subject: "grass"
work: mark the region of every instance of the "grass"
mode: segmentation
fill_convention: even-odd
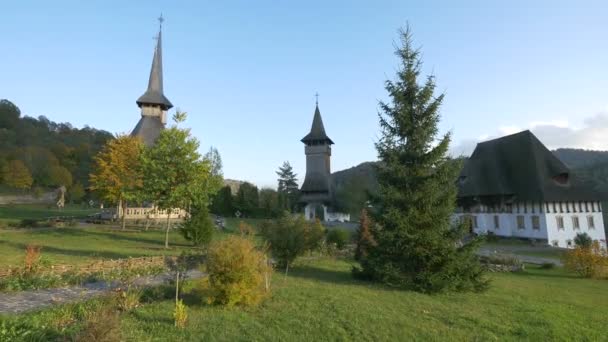
[[[121,317],[121,327],[127,341],[154,341],[177,340],[181,341],[286,340],[304,341],[317,340],[448,340],[452,341],[487,340],[587,340],[592,341],[605,339],[605,319],[608,315],[608,307],[597,303],[608,303],[608,281],[575,278],[561,269],[543,270],[531,267],[521,274],[492,274],[493,281],[490,290],[484,293],[427,295],[391,289],[375,284],[353,280],[350,274],[351,262],[343,260],[320,259],[299,263],[288,277],[278,273],[274,275],[272,296],[258,308],[226,308],[204,305],[196,296],[186,296],[189,320],[187,328],[183,330],[174,329],[172,317],[173,301],[169,299],[146,304]],[[11,318],[25,322],[53,321],[48,311],[26,314]]]
[[[97,208],[89,208],[73,205],[69,205],[60,210],[53,206],[50,207],[46,205],[11,205],[9,206],[0,206],[0,221],[18,221],[24,219],[44,219],[52,217],[67,216],[79,218],[80,217],[85,217],[89,215],[101,211]]]
[[[164,249],[164,239],[165,233],[163,229],[151,229],[147,231],[141,229],[130,229],[123,231],[116,227],[102,226],[58,228],[23,229],[0,230],[0,267],[22,263],[25,247],[29,244],[42,245],[42,255],[53,264],[73,264],[78,265],[87,264],[97,260],[162,255],[178,255],[184,250],[192,249],[191,243],[187,241],[177,231],[172,230],[169,237],[170,249]],[[230,218],[227,222],[227,231],[238,231],[238,220]],[[222,238],[229,233],[217,232],[213,238]],[[257,220],[247,220],[251,224],[256,224]]]

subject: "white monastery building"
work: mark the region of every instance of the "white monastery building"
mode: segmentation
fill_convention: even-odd
[[[458,181],[459,187],[457,217],[468,222],[472,231],[478,234],[492,233],[499,236],[524,238],[540,240],[557,247],[574,247],[573,241],[577,233],[585,233],[605,247],[606,241],[600,198],[595,192],[571,175],[570,170],[529,131],[518,133],[478,144],[470,158],[465,164]]]

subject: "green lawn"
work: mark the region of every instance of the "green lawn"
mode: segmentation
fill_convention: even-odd
[[[546,270],[531,268],[520,274],[494,274],[491,289],[484,293],[426,295],[413,292],[389,289],[379,285],[353,280],[350,275],[350,262],[340,260],[321,259],[299,263],[288,277],[278,273],[273,277],[273,295],[258,308],[224,308],[202,304],[196,297],[187,296],[189,323],[187,329],[181,331],[174,328],[172,318],[172,301],[168,299],[147,304],[121,316],[121,328],[127,341],[239,341],[262,340],[293,341],[352,340],[380,341],[389,340],[440,340],[451,341],[492,340],[535,341],[574,340],[591,341],[606,340],[606,321],[608,306],[600,304],[608,302],[608,281],[578,279],[560,269]],[[57,314],[46,312],[29,314],[11,319],[27,322],[54,321],[51,317],[62,314],[57,307]]]
[[[13,205],[9,206],[0,206],[0,221],[16,221],[24,219],[44,219],[52,217],[64,216],[77,217],[85,217],[89,215],[101,211],[97,208],[89,208],[73,205],[69,205],[60,210],[53,206],[50,207],[46,205]]]
[[[178,231],[174,230],[170,231],[170,250],[165,250],[164,245],[164,239],[165,233],[163,229],[151,229],[146,231],[142,228],[121,230],[117,227],[98,225],[87,227],[46,228],[34,229],[0,229],[0,267],[22,263],[25,247],[29,244],[42,246],[42,255],[54,264],[86,264],[99,259],[112,259],[158,255],[175,255],[192,248],[190,243],[184,239]],[[230,218],[227,222],[227,230],[238,232],[238,220]],[[214,238],[221,238],[229,233],[217,232]],[[248,224],[256,225],[258,220],[247,220]]]

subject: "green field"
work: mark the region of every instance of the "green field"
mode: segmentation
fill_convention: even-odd
[[[287,341],[358,340],[374,341],[393,340],[429,340],[462,341],[480,340],[547,341],[558,340],[597,341],[606,339],[606,322],[608,307],[600,303],[608,303],[608,281],[579,279],[559,269],[547,270],[531,268],[520,274],[493,274],[491,289],[484,293],[427,295],[408,291],[393,290],[379,285],[352,280],[350,273],[351,263],[346,260],[322,259],[301,261],[287,277],[278,273],[273,277],[273,295],[258,308],[225,308],[203,304],[196,296],[186,295],[189,317],[188,327],[184,330],[175,329],[172,319],[172,300],[168,299],[146,304],[121,316],[121,327],[126,341],[199,341],[220,340],[224,341],[275,340]],[[35,313],[9,318],[22,322],[53,323],[66,312],[56,308],[49,312]]]
[[[9,206],[0,206],[0,221],[7,221],[12,222],[24,219],[45,219],[55,217],[65,217],[63,216],[71,217],[82,218],[100,211],[98,208],[89,208],[81,206],[69,205],[60,210],[53,206],[41,205],[13,205]]]

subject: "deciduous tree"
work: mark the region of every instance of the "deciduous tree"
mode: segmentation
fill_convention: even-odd
[[[94,161],[93,173],[90,174],[90,188],[98,193],[101,198],[112,203],[118,203],[118,207],[122,209],[122,229],[125,229],[125,221],[127,205],[128,201],[137,201],[143,185],[141,162],[141,157],[144,145],[139,138],[126,135],[119,135],[115,139],[108,141],[102,150],[95,156]]]
[[[19,160],[11,160],[4,166],[3,175],[4,182],[7,186],[22,190],[29,189],[33,182],[30,172],[23,162]]]
[[[199,144],[198,140],[191,136],[190,129],[182,129],[177,126],[186,119],[186,113],[177,111],[173,118],[175,125],[162,131],[156,143],[151,147],[144,150],[142,162],[144,177],[144,189],[147,196],[158,208],[167,210],[168,214],[166,223],[165,242],[165,248],[169,248],[170,214],[171,210],[175,208],[187,209],[191,206],[202,207],[208,206],[212,195],[218,191],[221,184],[221,178],[215,177],[212,173],[212,164],[210,160],[202,158],[198,152]]]

